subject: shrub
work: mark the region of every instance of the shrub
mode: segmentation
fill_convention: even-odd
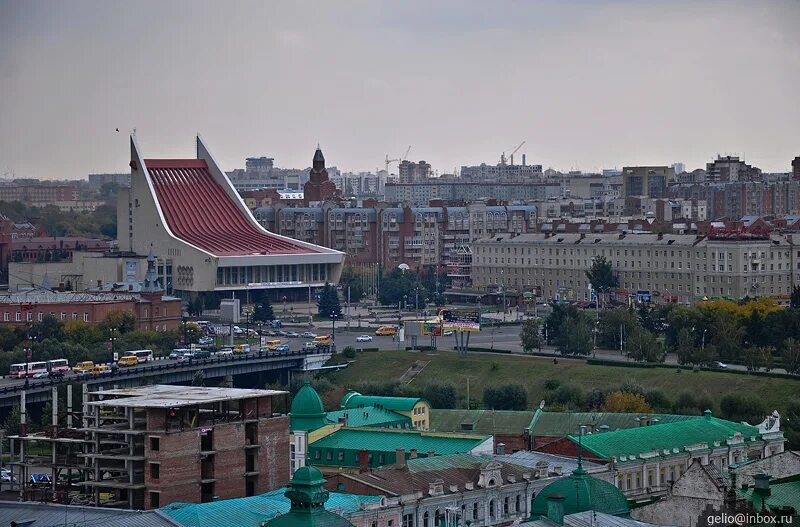
[[[650,390],[644,394],[645,401],[656,411],[665,411],[669,410],[671,405],[669,400],[664,392],[660,390]]]
[[[484,390],[483,398],[485,407],[489,409],[500,410],[525,410],[527,406],[527,393],[524,387],[518,384],[507,384],[496,387],[492,386],[487,386]]]
[[[561,381],[557,379],[546,379],[544,382],[544,389],[552,391],[557,389],[561,384]]]
[[[351,346],[347,346],[342,350],[342,354],[345,358],[352,359],[356,357],[356,351],[354,347]]]
[[[647,403],[642,395],[619,391],[615,391],[608,394],[604,408],[605,411],[610,412],[637,413],[652,413],[652,408]]]

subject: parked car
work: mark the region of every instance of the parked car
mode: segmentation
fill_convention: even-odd
[[[0,481],[5,482],[11,482],[15,481],[15,478],[13,474],[9,469],[3,468],[1,469],[0,470]]]
[[[299,338],[300,336],[300,334],[296,332],[292,331],[288,331],[290,332],[286,332],[286,336],[290,338]]]
[[[312,339],[316,337],[317,335],[314,333],[310,331],[306,331],[306,332],[301,333],[301,337],[304,338],[308,338]]]
[[[288,333],[282,330],[278,330],[277,332],[277,336],[281,336],[286,337],[288,336]]]
[[[715,361],[711,363],[711,368],[725,369],[729,366],[728,365],[719,361]]]
[[[282,344],[274,348],[274,352],[279,353],[287,353],[291,350],[287,344]]]
[[[203,336],[198,340],[198,344],[203,345],[208,345],[213,344],[214,340],[212,337],[207,336]]]
[[[373,340],[373,337],[369,335],[363,334],[365,335],[360,335],[356,337],[356,341],[359,342],[368,342]]]
[[[315,350],[316,348],[316,344],[312,342],[304,342],[302,348],[305,351],[311,350]]]

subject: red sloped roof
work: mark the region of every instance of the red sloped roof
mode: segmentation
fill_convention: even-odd
[[[224,190],[212,177],[204,160],[190,159],[146,159],[145,164],[153,182],[155,194],[171,232],[181,240],[218,256],[236,256],[266,254],[307,254],[317,252],[297,243],[260,231],[237,206]]]

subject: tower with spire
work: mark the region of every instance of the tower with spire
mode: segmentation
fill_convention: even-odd
[[[339,196],[340,193],[333,182],[329,180],[328,173],[325,166],[325,158],[318,144],[312,162],[312,167],[309,174],[309,180],[304,186],[304,201],[306,205],[315,202],[321,202]]]

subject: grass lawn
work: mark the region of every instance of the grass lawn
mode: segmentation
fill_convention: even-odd
[[[518,383],[527,387],[529,407],[534,408],[545,397],[544,382],[548,379],[557,379],[563,384],[572,383],[587,391],[593,388],[606,389],[617,389],[627,378],[634,380],[647,389],[661,389],[672,401],[684,390],[696,396],[706,395],[715,402],[715,413],[719,412],[719,399],[726,394],[737,394],[760,397],[768,407],[782,412],[786,401],[800,393],[800,380],[752,376],[720,372],[695,372],[684,370],[679,373],[669,368],[636,368],[590,365],[584,361],[559,358],[558,365],[548,358],[502,354],[472,353],[467,358],[460,358],[453,352],[417,353],[391,351],[358,353],[355,362],[345,369],[326,375],[329,380],[344,389],[353,387],[361,381],[383,382],[397,380],[416,359],[430,361],[426,368],[412,381],[412,385],[423,386],[429,383],[449,382],[455,385],[461,397],[466,397],[467,378],[470,385],[470,399],[481,400],[484,386],[508,383]]]

